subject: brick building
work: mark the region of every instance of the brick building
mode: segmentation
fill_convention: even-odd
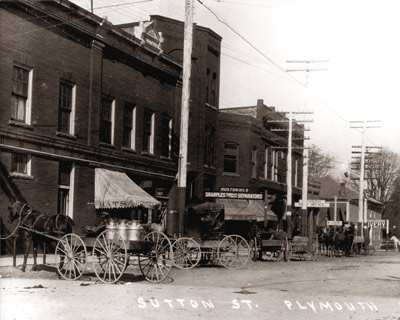
[[[220,70],[221,37],[210,29],[194,24],[193,33],[193,42],[190,102],[188,155],[188,178],[187,203],[197,203],[204,200],[204,191],[214,189],[216,176],[216,138],[218,126],[219,92]],[[152,15],[150,21],[118,25],[123,29],[133,34],[139,30],[151,25],[157,30],[162,31],[163,45],[163,51],[167,54],[182,62],[183,58],[183,35],[184,23],[179,21],[156,15]]]
[[[0,177],[1,181],[0,200],[1,235],[9,232],[6,222],[7,206],[15,200],[20,200],[43,212],[51,214],[59,212],[71,216],[78,225],[93,224],[97,218],[95,204],[95,169],[100,168],[123,172],[149,194],[163,202],[170,212],[174,209],[175,197],[181,92],[180,76],[182,71],[180,60],[183,34],[183,23],[157,16],[152,18],[154,23],[143,22],[136,36],[125,26],[117,26],[67,1],[0,1],[0,28],[2,32],[0,47],[0,67],[2,76],[0,80]],[[214,158],[217,123],[220,37],[207,28],[196,27],[196,32],[193,68],[197,68],[192,81],[193,102],[191,106],[190,127],[189,162],[189,202],[201,199],[204,185],[212,184],[215,179]],[[4,242],[1,251],[7,250],[11,243]],[[210,173],[204,173],[204,165],[208,165]],[[171,221],[170,226],[173,232],[175,222]]]
[[[232,187],[242,188],[251,193],[262,193],[273,197],[276,201],[271,209],[278,217],[279,221],[285,219],[284,214],[286,207],[286,195],[287,189],[286,185],[287,163],[287,131],[273,131],[272,128],[284,130],[288,128],[287,118],[282,113],[276,112],[274,107],[267,107],[262,100],[258,100],[256,106],[221,109],[219,116],[219,125],[217,149],[217,173],[216,190]],[[292,174],[292,193],[293,203],[301,199],[302,175],[302,150],[294,147],[302,147],[303,127],[295,123],[293,129],[300,129],[300,131],[293,131]],[[268,120],[278,120],[283,122],[268,122]]]

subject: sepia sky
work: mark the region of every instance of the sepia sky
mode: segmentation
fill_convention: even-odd
[[[380,120],[380,128],[368,129],[365,140],[367,145],[387,147],[400,154],[400,42],[399,38],[400,20],[397,15],[400,11],[400,1],[394,0],[202,0],[203,4],[195,0],[195,23],[210,28],[223,37],[222,46],[220,86],[220,108],[255,105],[258,98],[263,100],[266,105],[275,106],[278,111],[314,111],[312,116],[296,116],[297,119],[313,119],[309,134],[311,143],[318,145],[322,150],[335,156],[339,168],[344,170],[351,159],[351,145],[361,145],[361,132],[350,128],[349,120]],[[94,13],[102,17],[106,16],[114,24],[150,19],[148,15],[157,14],[184,21],[184,0],[94,0]],[[328,63],[312,63],[309,68],[321,68],[326,70],[308,72],[308,91],[305,86],[307,72],[286,72],[287,69],[304,69],[306,65],[299,63],[287,63],[288,60],[328,60]],[[78,5],[90,10],[90,0],[73,0]]]

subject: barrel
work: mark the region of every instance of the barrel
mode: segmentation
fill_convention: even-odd
[[[138,241],[142,240],[144,230],[140,223],[140,220],[130,220],[128,224],[128,239],[131,241]]]

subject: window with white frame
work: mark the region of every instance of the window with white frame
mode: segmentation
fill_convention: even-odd
[[[31,176],[31,156],[27,154],[19,153],[12,153],[11,158],[11,174],[14,175],[18,175]]]
[[[278,181],[278,174],[279,156],[279,151],[273,150],[272,149],[271,158],[271,180],[274,181]]]
[[[33,70],[23,66],[15,65],[13,67],[12,89],[11,106],[11,119],[22,123],[31,124],[31,115],[32,93],[32,86]]]
[[[266,146],[265,148],[264,163],[264,171],[263,178],[267,179],[268,177],[268,156],[269,150]]]
[[[251,151],[251,178],[257,178],[257,148],[254,146]]]
[[[136,108],[134,104],[126,102],[124,106],[124,118],[123,139],[123,146],[127,148],[134,149],[136,148],[136,141],[135,143],[136,137]]]
[[[59,97],[59,110],[58,131],[65,133],[72,135],[76,134],[75,133],[74,125],[75,123],[75,112],[76,90],[76,85],[70,82],[65,80],[60,80]]]
[[[73,164],[68,162],[60,162],[59,165],[58,188],[58,213],[72,217],[73,217],[73,199],[74,191],[73,193],[74,179],[74,172],[75,172]]]
[[[172,157],[171,156],[172,146],[172,120],[168,115],[164,114],[163,114],[162,118],[161,131],[161,156],[168,158]]]
[[[115,115],[115,102],[114,98],[103,96],[101,106],[101,112],[100,135],[100,142],[108,144],[114,144],[114,137]]]
[[[143,152],[146,152],[152,154],[154,153],[154,112],[153,112],[149,110],[144,110],[143,121]]]

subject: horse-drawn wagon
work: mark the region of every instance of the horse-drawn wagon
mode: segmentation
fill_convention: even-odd
[[[266,231],[260,228],[255,224],[252,228],[249,233],[251,240],[251,245],[252,257],[254,261],[259,260],[263,260],[264,256],[267,260],[280,261],[288,261],[288,250],[289,248],[288,235],[282,232],[274,231]]]
[[[296,257],[300,260],[314,260],[316,257],[317,249],[317,245],[314,241],[310,241],[308,237],[296,236],[290,241],[289,242],[288,255],[291,259],[291,257]]]
[[[250,255],[250,247],[247,241],[241,235],[224,235],[224,207],[222,204],[207,202],[199,205],[192,206],[188,208],[185,226],[187,237],[182,237],[175,240],[172,245],[174,254],[174,263],[176,267],[183,269],[190,269],[202,262],[206,263],[219,264],[226,268],[235,269],[242,267],[248,262]]]
[[[18,219],[16,230],[20,228],[26,233],[26,239],[34,242],[34,268],[36,268],[37,242],[45,240],[57,242],[55,252],[57,272],[63,278],[67,280],[77,280],[83,275],[89,262],[91,262],[93,270],[98,279],[105,283],[114,283],[120,279],[134,256],[137,256],[137,261],[141,272],[147,281],[160,282],[166,279],[172,267],[173,256],[171,242],[165,234],[159,231],[148,231],[142,238],[133,241],[125,238],[115,229],[107,229],[100,231],[96,237],[85,236],[74,233],[74,225],[72,220],[62,215],[49,216],[34,210],[27,205],[17,201],[10,209],[10,221]],[[23,271],[26,267],[26,263],[30,248],[30,241],[24,256]],[[60,220],[57,226],[57,220]]]

